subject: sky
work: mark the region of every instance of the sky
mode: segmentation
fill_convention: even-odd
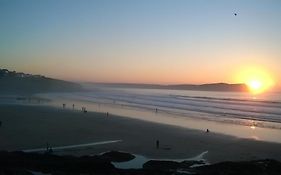
[[[275,0],[95,0],[0,0],[0,67],[28,73],[45,75],[50,77],[72,81],[146,83],[171,84],[191,83],[195,84],[219,82],[234,83],[241,83],[246,75],[242,73],[254,69],[261,71],[273,80],[276,86],[280,86],[281,70],[281,0]]]

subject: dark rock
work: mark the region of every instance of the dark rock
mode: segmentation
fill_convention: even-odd
[[[32,171],[36,171],[50,173],[56,171],[76,173],[103,172],[113,172],[117,169],[108,161],[101,158],[97,156],[85,156],[81,157],[69,156],[60,156],[48,154],[27,153],[19,152],[8,152],[2,151],[0,154],[0,169],[11,169],[9,170],[18,169],[27,169]]]
[[[24,169],[4,168],[0,168],[0,175],[34,175],[29,171]]]
[[[150,160],[143,165],[143,169],[146,170],[151,170],[164,173],[181,174],[185,174],[187,173],[183,173],[187,171],[193,173],[191,174],[196,174],[198,173],[194,172],[193,168],[191,168],[189,167],[195,164],[204,164],[204,162],[202,161],[186,161],[180,162],[170,161],[152,160]]]
[[[281,173],[281,163],[277,161],[268,159],[266,160],[253,161],[235,162],[223,162],[211,165],[199,167],[196,168],[196,172],[197,172],[201,175],[237,175],[235,174],[244,175],[253,175],[251,174],[258,175],[280,175]]]
[[[155,160],[151,160],[147,162],[143,165],[143,169],[158,170],[174,170],[180,167],[181,163],[172,161],[165,161]]]
[[[181,164],[181,168],[188,168],[193,165],[203,165],[206,163],[203,161],[199,161],[188,160],[181,162],[180,166]]]
[[[135,156],[129,153],[114,151],[109,151],[111,152],[107,152],[101,155],[101,157],[109,161],[114,162],[124,162],[129,161],[135,158]]]
[[[139,169],[119,169],[117,170],[118,174],[119,175],[172,175],[172,174],[176,175],[176,173],[168,172],[169,171],[155,170]]]
[[[147,162],[143,165],[143,169],[116,169],[107,158],[111,156],[112,159],[117,157],[120,160],[129,159],[127,158],[133,156],[127,153],[122,153],[114,151],[106,153],[100,156],[84,156],[80,157],[70,156],[61,156],[49,154],[26,153],[22,152],[14,152],[0,151],[0,175],[30,175],[32,171],[37,172],[47,173],[60,175],[73,174],[91,174],[126,175],[132,174],[141,175],[172,175],[187,174],[187,172],[191,172],[192,174],[205,175],[259,175],[281,175],[281,163],[272,159],[250,161],[236,162],[223,162],[211,165],[207,165],[194,168],[190,168],[191,165],[198,164],[202,164],[205,162],[199,161],[185,161],[181,162],[152,160]]]

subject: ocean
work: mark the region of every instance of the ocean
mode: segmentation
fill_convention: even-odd
[[[72,110],[74,103],[74,110],[81,110],[81,107],[86,107],[87,111],[92,111],[124,116],[148,121],[155,122],[193,129],[200,130],[204,133],[207,129],[213,132],[229,135],[236,137],[281,143],[281,93],[267,93],[255,95],[249,93],[231,92],[217,92],[197,91],[177,90],[155,89],[121,88],[99,87],[86,92],[68,93],[59,93],[39,94],[40,97],[51,99],[50,105],[58,107],[62,107],[63,102],[67,108]]]

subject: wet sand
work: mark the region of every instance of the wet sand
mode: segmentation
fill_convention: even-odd
[[[210,132],[206,133],[202,127],[202,131],[183,128],[175,126],[155,123],[125,117],[110,115],[107,117],[106,113],[97,113],[93,112],[83,113],[77,110],[69,110],[49,107],[37,106],[7,105],[0,105],[0,119],[2,122],[0,129],[0,150],[7,150],[11,151],[33,149],[45,147],[47,142],[53,147],[57,147],[98,142],[104,142],[112,140],[123,140],[119,142],[107,144],[101,144],[85,147],[80,147],[69,149],[54,151],[58,154],[70,154],[77,155],[96,154],[112,150],[124,151],[145,156],[149,158],[180,159],[193,157],[205,151],[209,151],[204,157],[211,163],[230,160],[234,161],[272,158],[281,161],[281,144],[257,141],[248,139],[243,139]],[[159,149],[156,148],[156,140],[159,140]]]

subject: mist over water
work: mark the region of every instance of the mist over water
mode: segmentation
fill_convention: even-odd
[[[86,92],[72,93],[63,93],[41,94],[40,96],[53,99],[52,105],[60,107],[62,103],[68,104],[68,109],[75,103],[76,109],[80,110],[82,106],[86,107],[88,111],[105,112],[155,122],[168,124],[195,129],[204,130],[207,128],[215,132],[231,135],[244,138],[277,142],[281,142],[281,93],[270,93],[253,96],[248,93],[194,91],[178,90],[152,89],[122,88],[117,88],[103,87],[101,88],[94,88],[90,91]]]

